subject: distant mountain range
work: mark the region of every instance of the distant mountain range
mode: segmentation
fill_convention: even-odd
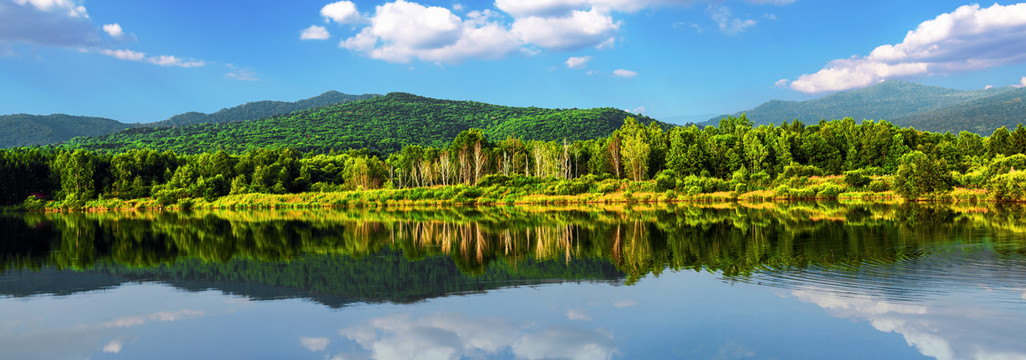
[[[326,152],[332,150],[363,149],[391,153],[407,145],[447,147],[462,131],[479,128],[490,140],[499,141],[511,136],[527,140],[586,140],[607,136],[623,125],[625,118],[633,116],[641,123],[648,124],[656,120],[613,108],[575,109],[549,109],[533,107],[509,107],[478,102],[437,99],[405,93],[392,93],[372,99],[332,105],[249,121],[196,124],[174,128],[131,129],[101,136],[76,138],[60,144],[65,147],[108,151],[120,151],[137,148],[174,151],[178,153],[194,153],[220,150],[237,153],[256,148],[272,148],[289,147],[302,151]],[[660,123],[667,130],[671,125]]]
[[[777,124],[799,120],[807,124],[848,117],[858,120],[888,120],[900,126],[911,126],[919,130],[939,132],[949,131],[956,133],[963,130],[988,135],[1001,126],[1012,128],[1026,119],[1026,105],[1022,104],[1026,92],[1024,88],[1007,87],[978,90],[959,90],[895,80],[891,80],[866,88],[841,92],[820,98],[804,101],[769,101],[755,108],[732,114],[736,117],[743,113],[756,125]],[[711,119],[699,125],[716,125],[724,115]]]
[[[372,98],[380,95],[373,94],[355,95],[344,94],[336,91],[328,91],[318,96],[294,102],[270,101],[257,101],[221,110],[211,114],[192,112],[176,115],[166,120],[149,123],[125,123],[105,118],[77,116],[61,114],[45,115],[30,115],[26,114],[0,115],[0,148],[52,144],[82,136],[97,136],[134,128],[147,127],[167,127],[182,126],[201,123],[218,123],[259,119],[307,109]]]

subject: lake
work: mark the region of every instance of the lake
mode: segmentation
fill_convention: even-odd
[[[1026,359],[1026,209],[993,205],[811,203],[533,207],[529,208],[274,210],[0,215],[0,359],[172,359],[195,358],[250,359],[467,359],[490,358],[551,359]]]

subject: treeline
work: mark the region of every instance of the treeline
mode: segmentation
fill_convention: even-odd
[[[996,200],[1020,200],[1025,198],[1026,166],[1026,128],[1020,125],[1013,132],[1001,127],[988,138],[967,132],[938,134],[896,127],[887,122],[836,120],[807,126],[798,121],[780,126],[753,126],[743,115],[723,119],[718,127],[680,127],[664,130],[657,122],[646,126],[629,117],[611,136],[581,141],[535,141],[511,137],[494,140],[478,129],[463,131],[444,147],[409,145],[387,155],[364,149],[345,152],[305,153],[289,148],[250,150],[237,155],[222,151],[183,155],[171,151],[131,150],[116,154],[64,149],[28,149],[0,150],[1,187],[3,204],[17,204],[33,193],[42,193],[71,207],[83,201],[100,198],[128,199],[152,197],[165,206],[189,198],[215,199],[226,195],[254,193],[278,194],[443,186],[459,184],[482,187],[556,181],[568,196],[594,190],[596,179],[654,180],[653,190],[693,194],[723,191],[741,192],[798,186],[811,176],[842,175],[848,190],[894,191],[913,199],[929,193],[946,191],[955,186],[990,190]]]

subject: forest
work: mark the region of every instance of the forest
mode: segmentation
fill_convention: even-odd
[[[607,136],[621,126],[624,118],[632,115],[626,111],[609,108],[583,109],[549,109],[533,107],[509,107],[470,101],[457,101],[428,98],[405,93],[391,93],[377,98],[315,108],[266,118],[244,121],[197,124],[186,126],[129,129],[121,132],[95,137],[80,137],[61,143],[61,147],[118,153],[132,149],[171,150],[179,154],[194,154],[222,150],[234,154],[256,149],[289,148],[302,152],[326,153],[335,150],[365,149],[383,154],[397,152],[407,145],[418,145],[438,148],[447,146],[460,132],[475,128],[491,138],[501,139],[512,135],[534,140],[584,140]],[[637,117],[640,122],[647,124],[655,120],[645,117]],[[667,130],[671,127],[666,124],[660,124]]]
[[[189,207],[197,201],[211,203],[223,197],[251,194],[291,194],[372,193],[378,202],[387,197],[402,200],[452,200],[475,203],[514,203],[536,194],[580,196],[616,193],[629,202],[636,193],[649,192],[671,200],[722,192],[734,200],[752,194],[767,198],[838,198],[846,193],[895,194],[907,199],[1013,201],[1026,201],[1026,128],[1020,125],[1011,131],[1002,127],[986,138],[969,132],[939,134],[897,127],[887,122],[836,120],[810,125],[799,122],[754,127],[744,116],[724,118],[718,126],[665,128],[654,121],[647,126],[629,117],[611,135],[585,140],[530,140],[509,136],[494,139],[479,129],[465,130],[442,146],[406,145],[391,153],[373,149],[303,152],[289,147],[180,154],[171,150],[131,149],[115,153],[55,147],[0,150],[0,204],[9,205],[23,204],[28,208],[85,208],[110,199],[152,199],[157,206]]]

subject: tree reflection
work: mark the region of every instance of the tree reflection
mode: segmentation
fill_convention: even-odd
[[[948,243],[985,245],[1000,253],[1026,254],[1026,225],[1018,221],[1025,215],[1022,207],[1000,206],[894,205],[821,203],[778,203],[624,208],[609,207],[390,209],[225,211],[38,214],[0,217],[5,231],[0,246],[0,270],[37,269],[41,267],[86,270],[102,266],[136,269],[170,266],[186,261],[190,264],[223,264],[240,261],[286,264],[313,256],[344,256],[355,259],[375,256],[385,250],[398,251],[410,262],[439,257],[449,258],[463,274],[480,275],[494,265],[517,271],[523,262],[553,262],[568,265],[585,260],[611,264],[631,283],[649,274],[657,275],[666,269],[722,272],[725,276],[746,276],[755,271],[809,268],[857,267],[862,264],[897,262],[922,255],[925,246]]]

